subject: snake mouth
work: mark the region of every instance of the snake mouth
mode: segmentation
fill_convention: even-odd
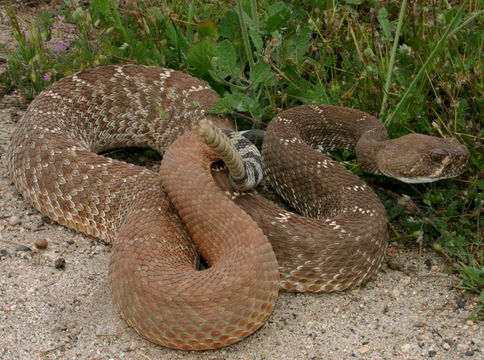
[[[384,175],[389,177],[394,178],[402,182],[410,184],[429,183],[441,180],[447,179],[452,177],[454,176],[438,177],[434,178],[428,177],[411,177],[397,176],[386,174],[384,172]]]
[[[462,158],[451,160],[447,158],[439,166],[435,167],[432,172],[413,172],[403,173],[393,172],[387,169],[382,169],[381,173],[388,177],[394,178],[402,182],[412,184],[434,182],[451,178],[461,175],[467,168],[468,158]]]

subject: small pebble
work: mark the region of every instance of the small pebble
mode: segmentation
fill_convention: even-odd
[[[432,267],[432,261],[430,259],[426,259],[424,262],[424,263],[426,266],[429,271]]]
[[[405,353],[409,352],[412,348],[412,344],[405,344],[401,346],[401,351]]]
[[[363,345],[365,346],[362,346],[356,349],[357,352],[361,355],[363,355],[369,352],[370,350],[370,349],[367,345]]]
[[[12,216],[8,219],[8,221],[9,225],[14,226],[21,224],[20,218],[18,216],[14,215]]]
[[[466,298],[464,296],[460,297],[457,301],[457,306],[460,310],[461,309],[465,308],[466,302]]]
[[[390,269],[398,271],[403,269],[403,264],[398,260],[394,257],[390,257],[390,255],[387,259],[387,264]]]
[[[417,272],[418,268],[415,265],[409,264],[406,269],[409,272]]]
[[[445,350],[450,350],[451,346],[449,343],[444,340],[442,343],[442,348]]]
[[[43,239],[39,239],[35,241],[35,244],[36,248],[41,249],[46,249],[48,244],[47,240]]]
[[[18,247],[15,250],[15,251],[20,252],[27,252],[31,251],[31,248],[22,245]]]
[[[391,291],[391,294],[394,299],[398,299],[400,297],[401,293],[399,289],[395,288]]]
[[[8,254],[7,250],[3,249],[0,249],[0,257],[4,257],[8,255]]]
[[[430,350],[428,353],[429,357],[435,357],[437,353],[438,352],[434,350]]]
[[[64,269],[65,267],[66,262],[64,258],[59,258],[55,260],[55,268],[60,269]]]
[[[468,350],[470,351],[466,351],[465,354],[467,356],[473,356],[474,355],[474,351],[472,350]]]

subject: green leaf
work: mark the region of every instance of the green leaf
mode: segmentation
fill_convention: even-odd
[[[300,29],[295,33],[293,38],[287,40],[285,43],[288,50],[287,50],[289,57],[293,58],[297,63],[302,63],[305,59],[305,55],[308,50],[308,45],[310,42],[312,32],[309,26],[305,26]]]
[[[191,73],[197,77],[203,78],[207,76],[209,71],[212,67],[212,59],[217,53],[217,47],[215,41],[210,39],[206,39],[194,44],[193,44],[189,51],[189,53],[187,61],[191,68]]]
[[[331,104],[333,103],[330,97],[327,92],[327,89],[325,88],[325,84],[319,83],[307,90],[307,97],[309,101],[309,103],[316,104]]]
[[[262,53],[263,49],[263,42],[262,38],[257,31],[252,28],[250,28],[249,31],[250,39],[251,37],[252,42],[259,53]]]
[[[269,7],[268,14],[266,21],[266,31],[272,32],[286,25],[291,16],[291,11],[284,2],[277,2]]]
[[[261,113],[261,108],[259,104],[253,99],[249,97],[244,93],[234,92],[236,93],[229,93],[225,93],[223,98],[215,103],[212,111],[216,113],[231,113],[235,111],[240,112],[248,112],[252,114],[257,114]]]
[[[231,75],[233,78],[236,74],[240,74],[240,70],[237,66],[237,54],[232,42],[228,40],[224,40],[218,44],[217,49],[217,57],[215,63],[217,69],[217,73],[221,78],[225,78]]]
[[[218,36],[217,24],[212,21],[203,21],[196,26],[197,31],[200,37],[208,37],[216,40],[217,39],[219,35]]]
[[[147,149],[143,151],[143,155],[147,157],[152,160],[160,160],[161,158],[160,154],[157,152],[151,149]]]
[[[229,103],[227,102],[225,98],[221,98],[213,103],[213,104],[211,108],[212,109],[206,110],[206,114],[219,114],[219,115],[231,113],[233,110]]]
[[[229,10],[225,12],[223,17],[220,21],[218,26],[220,35],[230,40],[234,40],[240,37],[240,28],[239,21],[237,13],[233,10]]]
[[[110,0],[93,0],[90,5],[89,8],[92,15],[99,14],[103,15],[104,16],[109,16],[111,12],[111,4]]]
[[[263,61],[259,61],[254,67],[253,70],[250,75],[251,85],[252,87],[256,87],[261,83],[263,82],[268,83],[272,83],[274,79],[273,72],[272,74],[271,66],[267,63]]]
[[[241,94],[237,94],[225,93],[224,97],[218,101],[214,105],[214,110],[225,113],[229,113],[235,111],[245,112],[248,111],[247,106],[243,103],[247,100]]]
[[[175,48],[176,49],[181,53],[185,51],[188,47],[188,43],[185,38],[181,35],[171,20],[167,21],[165,33],[168,38],[173,44]]]
[[[378,19],[380,26],[382,29],[384,34],[387,41],[392,41],[391,27],[390,23],[388,19],[388,11],[383,7],[379,9],[378,14]]]

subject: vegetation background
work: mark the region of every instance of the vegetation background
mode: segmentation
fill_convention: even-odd
[[[411,185],[379,177],[365,177],[385,204],[390,222],[391,241],[407,242],[411,246],[431,246],[448,260],[448,271],[460,273],[463,293],[476,293],[482,301],[472,316],[483,319],[484,287],[484,248],[482,240],[482,209],[484,201],[484,153],[482,147],[484,133],[481,115],[484,102],[482,69],[484,4],[479,0],[456,1],[309,0],[293,1],[248,0],[242,1],[193,0],[136,1],[93,0],[89,2],[77,1],[53,1],[55,11],[44,11],[25,28],[21,24],[12,5],[6,2],[6,13],[13,26],[17,44],[16,49],[7,49],[9,67],[0,80],[3,93],[19,88],[28,98],[32,98],[52,82],[80,70],[114,62],[123,62],[163,66],[185,71],[208,82],[222,96],[213,111],[234,116],[240,128],[262,128],[281,109],[300,104],[335,104],[357,108],[375,115],[385,122],[392,138],[412,131],[443,137],[455,137],[467,145],[471,153],[469,170],[459,178],[435,183]],[[340,152],[333,154],[351,169],[363,177],[351,153]]]

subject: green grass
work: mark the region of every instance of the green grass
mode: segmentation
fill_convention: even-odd
[[[183,70],[210,83],[222,97],[214,111],[233,115],[241,128],[262,127],[281,109],[298,104],[336,104],[358,108],[378,116],[386,123],[392,137],[411,132],[457,138],[467,145],[472,155],[469,170],[459,178],[426,185],[407,185],[380,178],[372,179],[389,213],[393,241],[413,242],[417,236],[447,259],[449,271],[460,273],[463,291],[484,297],[482,223],[484,193],[482,140],[484,136],[481,115],[483,104],[482,52],[484,36],[479,26],[484,20],[483,3],[479,1],[433,1],[424,7],[417,2],[399,2],[348,0],[339,2],[324,0],[286,1],[251,0],[234,2],[193,0],[179,1],[122,1],[94,0],[88,9],[71,0],[51,12],[44,12],[25,29],[21,27],[13,8],[6,7],[18,44],[8,55],[9,68],[1,80],[6,90],[18,88],[30,99],[52,82],[73,72],[111,62],[128,62],[164,66]],[[61,23],[72,24],[73,41],[55,34]],[[411,201],[403,205],[395,193],[407,195]],[[482,306],[472,315],[482,319]]]

